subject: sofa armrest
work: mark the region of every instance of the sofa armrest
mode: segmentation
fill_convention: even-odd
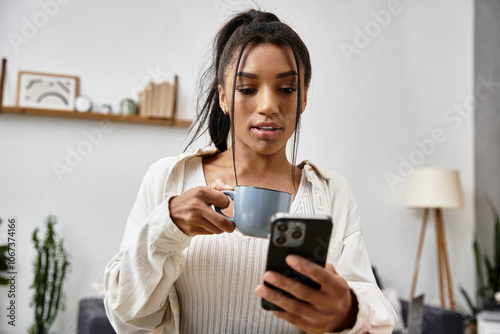
[[[422,330],[422,334],[439,334],[443,333],[452,334],[464,334],[464,319],[462,314],[458,312],[428,305],[424,305],[424,316]],[[401,300],[402,312],[405,323],[405,327],[407,325],[409,302],[405,300]]]
[[[93,334],[97,333],[102,334],[116,334],[110,323],[107,317],[104,306],[103,300],[100,298],[85,298],[80,301],[79,307],[78,322],[78,334]]]

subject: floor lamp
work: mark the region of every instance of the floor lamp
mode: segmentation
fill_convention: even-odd
[[[449,296],[450,308],[455,309],[447,251],[445,234],[443,222],[442,209],[460,208],[463,207],[463,196],[458,171],[446,169],[432,168],[424,168],[420,169],[414,169],[408,180],[405,203],[406,207],[424,209],[423,218],[420,235],[411,289],[410,298],[414,298],[419,269],[422,250],[427,222],[430,210],[434,208],[435,217],[437,248],[437,254],[441,307],[445,308],[445,283],[446,281]]]

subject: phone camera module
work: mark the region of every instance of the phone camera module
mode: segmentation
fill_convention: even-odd
[[[283,247],[292,248],[297,247],[303,244],[306,233],[306,225],[304,222],[293,220],[280,220],[274,225],[273,230],[273,244],[279,247]]]

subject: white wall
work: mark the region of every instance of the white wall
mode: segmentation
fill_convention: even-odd
[[[257,1],[262,9],[274,11],[300,33],[310,50],[313,64],[313,77],[301,135],[300,158],[309,158],[346,176],[358,201],[366,241],[372,262],[378,267],[385,284],[396,286],[403,297],[408,297],[422,213],[402,207],[406,173],[400,162],[407,159],[413,167],[429,166],[450,167],[460,170],[465,194],[465,209],[444,212],[454,289],[461,285],[472,291],[474,284],[471,244],[474,226],[473,122],[467,109],[460,115],[449,109],[468,101],[473,92],[473,1],[402,1],[393,9],[394,1],[277,1]],[[33,250],[30,237],[35,226],[40,226],[49,212],[59,218],[58,230],[63,236],[72,255],[73,269],[65,287],[67,308],[52,330],[59,333],[74,333],[76,328],[77,304],[81,297],[96,295],[89,284],[102,280],[104,267],[118,249],[124,226],[142,178],[149,164],[165,155],[174,155],[182,151],[184,129],[115,123],[83,161],[59,180],[52,167],[53,162],[64,163],[69,150],[77,148],[86,138],[85,133],[100,130],[100,122],[0,114],[0,214],[2,218],[17,216],[17,320],[15,328],[6,324],[7,289],[0,287],[0,333],[24,333],[32,318],[30,306]],[[153,75],[178,74],[180,78],[178,117],[187,118],[193,116],[195,84],[215,31],[232,11],[247,8],[245,2],[236,0],[194,1],[98,1],[66,0],[16,1],[0,0],[0,56],[9,58],[4,99],[7,106],[15,102],[18,69],[80,76],[80,92],[91,96],[96,104],[114,103],[138,90]],[[427,234],[418,288],[430,303],[439,304],[433,228]],[[340,49],[348,44],[358,49],[348,57]],[[443,129],[438,142],[429,142],[435,129]],[[26,28],[34,19],[40,25],[35,32]],[[386,180],[387,173],[399,177],[392,184]],[[27,38],[17,45],[10,40],[16,35],[21,38]],[[366,29],[370,35],[364,39],[359,32]],[[41,21],[44,10],[49,12],[46,22]],[[0,231],[5,234],[7,224],[2,224]]]

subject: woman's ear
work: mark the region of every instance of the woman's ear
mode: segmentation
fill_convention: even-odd
[[[308,87],[305,87],[305,88],[302,94],[303,95],[301,99],[301,115],[304,112],[307,105]]]
[[[222,110],[226,115],[229,111],[227,107],[227,101],[225,91],[223,87],[219,84],[218,86],[219,100],[219,104]]]

